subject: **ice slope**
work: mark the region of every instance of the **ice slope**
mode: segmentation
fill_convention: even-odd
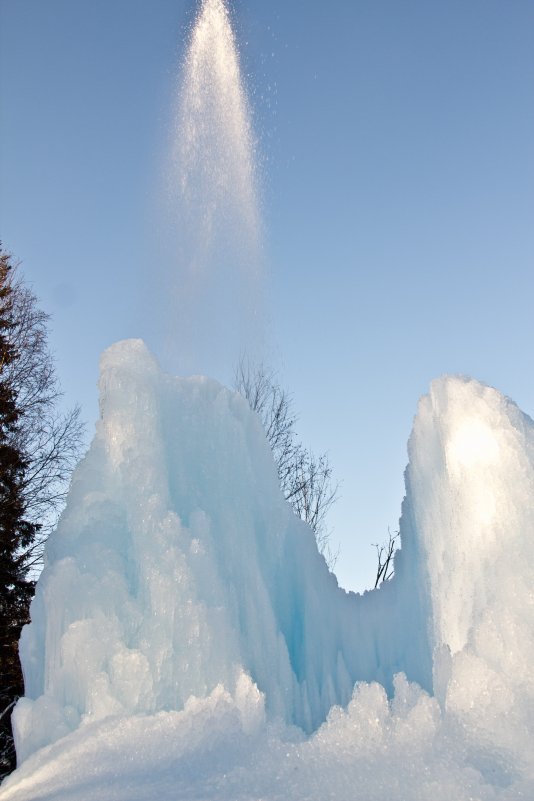
[[[421,401],[411,437],[395,579],[380,590],[360,596],[342,591],[318,554],[311,531],[294,517],[278,491],[274,466],[259,424],[242,399],[208,379],[175,379],[163,374],[140,340],[113,345],[102,357],[101,418],[89,453],[76,472],[65,513],[48,546],[47,561],[20,645],[28,695],[15,708],[14,722],[20,768],[0,789],[0,799],[134,800],[184,798],[236,799],[505,799],[534,798],[534,594],[534,423],[498,392],[467,378],[441,378]]]

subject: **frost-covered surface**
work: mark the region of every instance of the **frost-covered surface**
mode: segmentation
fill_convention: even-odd
[[[241,398],[208,379],[176,379],[163,375],[140,340],[113,345],[102,357],[101,418],[90,452],[77,469],[65,513],[48,547],[46,564],[21,644],[27,695],[15,709],[14,720],[20,768],[0,789],[2,799],[35,800],[236,799],[506,799],[534,798],[534,574],[534,423],[498,392],[469,379],[440,378],[421,402],[411,438],[396,577],[380,590],[360,596],[342,591],[318,554],[311,531],[295,517],[279,493],[273,463],[259,423]]]
[[[532,800],[534,784],[531,767],[474,737],[451,715],[442,716],[438,702],[399,677],[395,701],[390,706],[380,684],[361,685],[346,711],[334,707],[327,722],[308,739],[301,731],[263,721],[260,714],[250,718],[251,710],[261,711],[261,699],[252,697],[249,708],[242,700],[235,702],[219,687],[208,698],[189,701],[184,710],[145,717],[112,718],[86,726],[30,758],[0,790],[2,801],[171,801],[214,798],[218,801],[457,801]]]

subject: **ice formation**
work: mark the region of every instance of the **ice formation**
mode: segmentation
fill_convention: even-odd
[[[83,723],[113,714],[134,714],[181,709],[190,696],[207,696],[219,683],[233,691],[243,672],[250,677],[266,696],[267,712],[310,731],[322,723],[333,703],[348,703],[355,680],[378,678],[390,684],[394,671],[407,669],[386,616],[381,627],[378,606],[340,589],[318,552],[312,531],[294,515],[280,492],[273,460],[259,420],[240,396],[205,378],[175,379],[163,374],[141,340],[118,343],[103,355],[101,379],[101,420],[89,453],[76,472],[67,508],[47,550],[47,561],[32,608],[32,625],[25,629],[21,644],[27,698],[19,704],[16,716],[18,754],[23,757]]]
[[[534,635],[534,424],[509,399],[471,379],[442,377],[421,401],[411,437],[395,577],[378,590],[360,596],[340,589],[316,548],[312,531],[295,517],[279,491],[271,455],[259,422],[240,396],[205,378],[175,379],[162,373],[142,342],[135,340],[116,344],[102,356],[101,415],[93,445],[75,473],[65,513],[47,548],[47,560],[20,646],[27,690],[13,716],[20,769],[0,789],[0,799],[110,799],[183,798],[392,799],[514,799],[534,797]]]

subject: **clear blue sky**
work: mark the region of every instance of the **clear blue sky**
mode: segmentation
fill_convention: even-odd
[[[534,415],[534,311],[534,4],[529,0],[361,0],[332,3],[238,0],[232,7],[262,155],[263,206],[266,225],[266,301],[270,352],[299,413],[301,439],[317,451],[327,450],[341,486],[341,497],[331,517],[333,541],[342,544],[338,572],[342,585],[361,589],[371,583],[374,566],[373,544],[398,525],[407,441],[418,399],[432,378],[446,372],[467,373],[498,387]],[[24,273],[53,319],[52,341],[67,402],[81,401],[90,430],[97,413],[95,385],[99,352],[116,339],[132,336],[150,337],[143,287],[157,272],[156,243],[164,225],[157,213],[177,73],[195,3],[175,0],[0,0],[0,233],[5,246],[23,261]],[[219,365],[215,377],[228,381],[228,365]]]

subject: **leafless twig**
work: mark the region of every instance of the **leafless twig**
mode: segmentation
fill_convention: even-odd
[[[297,440],[295,429],[297,420],[291,396],[280,387],[275,373],[263,364],[254,364],[244,357],[238,363],[234,377],[234,388],[248,401],[250,408],[259,415],[277,467],[280,485],[285,497],[292,505],[298,516],[310,525],[314,532],[319,550],[324,556],[332,571],[340,553],[331,550],[330,545],[331,532],[326,528],[326,516],[337,497],[338,485],[333,483],[332,470],[326,453],[317,457]]]
[[[392,577],[394,572],[393,557],[396,549],[396,545],[399,535],[399,531],[392,533],[388,527],[388,539],[387,543],[381,545],[373,544],[376,549],[378,562],[376,578],[374,588],[378,587],[381,582],[389,580]]]

